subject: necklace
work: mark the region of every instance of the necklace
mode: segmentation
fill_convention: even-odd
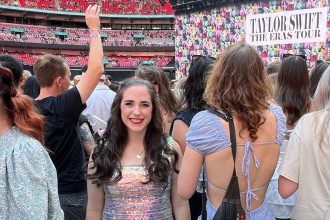
[[[143,158],[142,157],[142,154],[144,150],[143,148],[142,151],[138,154],[135,156],[139,159]]]

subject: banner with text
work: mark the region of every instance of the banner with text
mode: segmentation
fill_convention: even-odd
[[[327,19],[327,7],[308,9],[301,10],[280,12],[254,15],[247,15],[246,26],[246,43],[256,46],[260,45],[283,44],[317,42],[326,41]]]

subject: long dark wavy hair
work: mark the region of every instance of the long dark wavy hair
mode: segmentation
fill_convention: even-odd
[[[194,108],[199,109],[203,107],[206,103],[203,99],[203,95],[205,90],[206,83],[206,76],[211,69],[212,69],[212,65],[214,62],[214,60],[210,58],[206,57],[199,57],[197,60],[192,63],[189,69],[189,74],[186,80],[183,85],[184,93],[184,102],[186,105],[186,109]]]
[[[128,88],[136,86],[141,87],[145,87],[148,91],[151,97],[152,105],[152,117],[150,122],[148,125],[144,139],[145,150],[145,157],[143,163],[147,172],[147,179],[145,183],[153,182],[159,184],[165,184],[165,188],[167,186],[169,177],[172,171],[177,172],[178,155],[176,151],[171,147],[167,141],[167,136],[163,135],[162,117],[158,103],[158,97],[154,87],[151,83],[145,80],[135,79],[129,79],[122,84],[114,100],[111,110],[111,116],[106,130],[102,137],[101,142],[96,146],[92,155],[92,161],[95,165],[90,168],[96,171],[88,176],[91,181],[98,186],[108,182],[116,183],[122,179],[122,171],[121,158],[127,143],[128,135],[127,127],[126,127],[121,118],[121,111],[120,106],[122,101],[123,95]]]
[[[311,103],[310,94],[310,83],[306,61],[302,58],[298,56],[291,56],[284,59],[281,66],[278,76],[278,85],[277,90],[275,96],[276,102],[280,105],[287,116],[287,124],[293,126],[294,126],[301,116],[309,112]]]
[[[268,100],[269,100],[271,92],[271,87],[268,79],[261,59],[253,47],[243,44],[239,44],[231,47],[227,50],[217,62],[211,72],[208,79],[204,95],[204,99],[209,106],[217,110],[236,115],[243,124],[242,130],[247,129],[249,133],[249,136],[253,142],[258,138],[257,133],[258,129],[266,120],[264,112],[269,106]]]

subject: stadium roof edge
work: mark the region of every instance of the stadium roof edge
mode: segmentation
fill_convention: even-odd
[[[61,11],[56,11],[37,9],[25,8],[14,6],[10,6],[0,5],[0,9],[10,10],[14,11],[29,12],[45,14],[58,15],[64,15],[82,17],[84,16],[84,13],[71,12]],[[173,19],[176,17],[173,15],[125,15],[105,14],[101,14],[100,17],[103,18],[124,18],[143,19]]]

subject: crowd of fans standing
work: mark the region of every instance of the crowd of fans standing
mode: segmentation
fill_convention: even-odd
[[[234,172],[238,182],[241,204],[247,219],[330,219],[330,128],[330,69],[328,63],[320,63],[309,71],[303,56],[289,55],[267,73],[261,58],[253,47],[243,44],[233,45],[215,59],[203,56],[195,57],[192,61],[188,76],[175,92],[171,91],[170,83],[160,68],[152,67],[139,67],[134,78],[123,81],[114,93],[105,83],[107,79],[104,73],[102,44],[100,34],[100,6],[94,5],[87,8],[85,17],[88,28],[90,45],[88,65],[70,89],[70,69],[62,58],[50,54],[39,57],[33,67],[35,75],[27,78],[22,87],[23,75],[23,65],[12,56],[0,56],[0,199],[0,219],[195,219],[200,218],[204,203],[200,185],[205,183],[207,198],[205,206],[208,220],[218,215],[218,208],[223,202]]]

